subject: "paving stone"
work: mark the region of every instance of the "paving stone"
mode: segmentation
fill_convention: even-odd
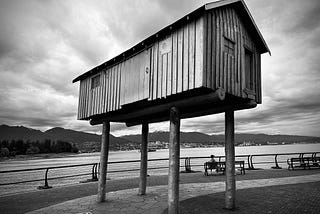
[[[247,213],[245,211],[256,209],[260,212],[259,206],[264,206],[263,213],[278,213],[282,214],[297,213],[292,209],[288,209],[288,205],[279,203],[275,206],[275,201],[283,201],[288,204],[297,206],[300,212],[305,213],[310,213],[310,208],[319,212],[319,195],[320,173],[317,173],[300,176],[282,177],[275,176],[267,179],[243,180],[238,180],[236,184],[237,188],[237,200],[243,201],[241,205],[234,213]],[[115,191],[107,193],[107,202],[98,204],[96,202],[96,195],[81,198],[72,200],[37,210],[27,213],[29,214],[52,213],[50,214],[84,212],[90,210],[95,214],[106,213],[115,213],[119,214],[126,213],[165,213],[167,205],[167,185],[156,186],[148,187],[146,196],[137,196],[137,188]],[[208,201],[211,202],[203,208],[195,206],[192,212],[202,213],[206,213],[212,209],[211,205],[221,201],[215,209],[216,213],[229,213],[223,209],[225,185],[224,181],[217,182],[191,183],[180,184],[180,204],[185,213],[192,213],[187,207],[186,202],[198,200],[198,205],[203,204]],[[304,201],[294,200],[296,198],[300,198],[299,192],[295,191],[296,187],[303,193],[303,187],[313,184],[317,191],[312,191],[312,194],[319,194],[313,198],[308,200],[307,206]],[[264,200],[264,205],[255,196],[260,195]],[[272,188],[272,191],[261,190],[262,187],[267,190]],[[241,192],[250,192],[249,195]],[[286,199],[287,195],[292,200]],[[241,178],[245,176],[236,176]],[[213,199],[215,199],[214,203],[212,203]]]

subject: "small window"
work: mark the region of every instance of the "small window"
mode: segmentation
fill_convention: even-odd
[[[225,37],[224,38],[224,52],[228,53],[229,54],[234,56],[235,54],[235,43],[229,39]]]
[[[97,76],[92,77],[91,82],[91,89],[93,89],[99,86],[100,86],[100,75],[95,75]]]
[[[246,88],[250,90],[253,90],[254,88],[254,77],[253,60],[253,53],[249,50],[245,48],[245,80]]]

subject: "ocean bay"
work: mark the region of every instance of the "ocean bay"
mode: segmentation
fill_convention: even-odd
[[[7,170],[28,169],[47,167],[62,166],[93,163],[99,162],[100,157],[100,153],[85,153],[56,158],[49,158],[18,160],[13,159],[0,162],[0,170],[3,171]],[[108,171],[117,171],[125,170],[122,172],[107,173],[108,179],[119,179],[139,176],[140,158],[140,153],[136,150],[124,151],[110,152],[109,159]],[[236,156],[243,155],[273,154],[288,153],[320,152],[320,144],[289,144],[285,145],[248,146],[244,147],[235,147]],[[181,148],[180,153],[180,158],[191,157],[203,157],[205,158],[191,159],[192,170],[199,171],[203,171],[203,163],[209,159],[210,155],[220,156],[224,156],[224,147],[211,147],[209,148]],[[12,182],[12,179],[20,180],[41,179],[44,177],[44,170],[39,171],[12,173],[7,173],[1,174],[0,183]],[[8,194],[16,192],[34,190],[38,186],[43,185],[44,181],[4,186],[0,186],[1,194]],[[49,178],[73,174],[90,173],[92,166],[84,166],[82,167],[49,170]],[[148,170],[149,176],[163,175],[167,174],[168,160],[162,160],[160,161],[148,161],[148,167],[153,168],[161,168]],[[274,156],[252,157],[256,168],[270,169],[274,164]],[[49,185],[55,186],[70,185],[90,178],[90,175],[84,176],[70,178],[53,180],[49,180]],[[157,159],[164,159],[168,158],[168,149],[163,149],[153,152],[148,152],[148,160]],[[287,168],[286,160],[289,156],[283,155],[278,158],[280,167]],[[184,159],[180,160],[181,171],[184,171]],[[113,163],[130,160],[137,160],[137,162],[123,163]],[[241,160],[247,161],[247,157],[242,157]],[[125,171],[128,169],[138,169],[134,171]],[[262,164],[255,164],[258,162],[269,162]]]

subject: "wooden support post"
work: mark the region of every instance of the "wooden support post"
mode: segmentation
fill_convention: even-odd
[[[179,179],[180,159],[179,161],[180,155],[180,115],[178,109],[175,107],[171,107],[170,112],[170,127],[169,150],[169,165],[168,188],[168,213],[171,214],[178,214],[179,212]]]
[[[100,160],[100,171],[98,189],[98,202],[104,202],[105,200],[106,190],[106,186],[107,166],[108,159],[109,145],[110,126],[110,122],[103,122],[102,133],[101,151]]]
[[[225,208],[228,209],[235,209],[235,195],[236,191],[235,174],[235,158],[234,137],[234,110],[230,110],[225,112],[225,145],[226,167],[226,182],[225,203]]]
[[[148,152],[148,123],[143,123],[142,126],[142,134],[141,149],[141,153],[140,172],[139,191],[139,195],[145,195],[146,191],[147,175],[147,170]]]

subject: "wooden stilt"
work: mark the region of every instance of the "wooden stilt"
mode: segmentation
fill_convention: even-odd
[[[103,122],[102,135],[101,149],[100,162],[100,171],[98,189],[98,202],[103,202],[105,201],[106,189],[107,164],[108,160],[109,144],[110,126],[110,122]]]
[[[180,117],[178,109],[176,107],[172,107],[170,110],[170,127],[169,150],[169,165],[168,188],[168,213],[171,214],[178,214],[179,212],[179,175],[180,163],[179,159],[180,155]]]
[[[235,207],[235,196],[236,192],[235,173],[235,158],[234,137],[234,112],[235,111],[231,110],[225,112],[225,144],[226,166],[226,182],[225,203],[225,208],[228,209],[234,209]]]
[[[148,153],[148,149],[147,151],[148,145],[148,125],[147,123],[143,123],[142,126],[142,133],[141,152],[141,157],[140,170],[140,174],[139,191],[139,195],[145,195],[146,191],[147,175],[147,169]]]

